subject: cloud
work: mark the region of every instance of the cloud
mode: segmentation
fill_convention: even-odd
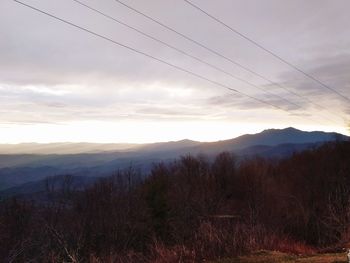
[[[232,93],[223,88],[123,48],[114,45],[27,9],[11,1],[1,1],[0,6],[0,33],[3,37],[0,43],[0,117],[2,123],[65,123],[74,121],[99,120],[112,122],[120,120],[177,120],[248,119],[259,122],[263,113],[273,120],[281,116],[281,122],[294,122],[293,116],[305,117],[305,124],[313,116],[323,111],[301,98],[248,72],[159,26],[111,1],[83,1],[139,29],[251,83],[269,91],[275,95],[268,94],[198,62],[81,7],[70,0],[56,1],[43,1],[25,0],[30,4],[116,40],[124,44],[237,90],[277,106],[288,112],[283,112],[239,93]],[[346,10],[350,9],[350,2],[344,0],[334,3],[315,0],[305,1],[225,1],[218,3],[211,1],[197,1],[199,5],[268,48],[345,95],[350,97],[350,30],[343,25],[350,24],[350,19]],[[184,3],[163,0],[141,1],[124,0],[129,4],[185,34],[292,91],[312,100],[344,115],[349,117],[349,106],[335,95],[319,86],[275,58],[207,18]]]
[[[291,70],[282,74],[281,79],[284,79],[288,86],[292,88],[294,92],[295,92],[317,104],[323,105],[325,107],[331,107],[331,109],[339,111],[339,114],[344,114],[349,107],[348,101],[345,100],[340,96],[336,92],[338,92],[346,97],[350,98],[350,75],[347,73],[350,72],[350,53],[346,52],[341,54],[330,55],[325,52],[326,55],[315,58],[309,61],[305,61],[301,66],[306,72],[332,89],[336,91],[335,92],[306,77],[299,73]],[[303,100],[303,97],[298,99]]]

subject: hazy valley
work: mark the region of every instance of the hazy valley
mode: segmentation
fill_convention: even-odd
[[[276,159],[284,158],[300,151],[318,146],[327,141],[344,140],[346,136],[337,133],[315,132],[305,132],[292,128],[288,128],[281,130],[276,129],[266,130],[257,134],[245,135],[229,140],[207,143],[188,140],[149,144],[101,144],[79,143],[32,144],[0,145],[0,189],[3,195],[14,194],[25,194],[37,191],[44,191],[44,178],[49,177],[58,177],[68,175],[74,176],[77,185],[89,185],[101,177],[109,176],[119,170],[127,169],[131,166],[147,174],[151,169],[153,164],[160,162],[168,162],[185,155],[204,155],[212,158],[222,152],[230,152],[242,159],[258,156]]]

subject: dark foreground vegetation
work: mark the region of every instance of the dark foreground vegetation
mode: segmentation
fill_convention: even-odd
[[[70,179],[68,175],[61,190],[55,191],[48,178],[46,201],[36,202],[12,199],[0,203],[0,262],[138,262],[200,262],[232,257],[261,249],[276,250],[288,253],[305,254],[320,251],[330,251],[344,247],[350,238],[350,142],[336,142],[326,144],[318,148],[293,155],[287,159],[276,161],[255,158],[238,162],[234,156],[228,153],[219,154],[213,162],[202,156],[185,156],[170,164],[155,164],[151,173],[142,181],[143,176],[131,168],[102,180],[84,191],[73,191],[70,186]]]

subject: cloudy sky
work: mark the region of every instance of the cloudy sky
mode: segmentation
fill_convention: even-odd
[[[244,133],[254,133],[269,128],[281,128],[291,126],[306,130],[338,131],[346,134],[350,115],[350,73],[350,2],[346,0],[217,0],[190,0],[195,4],[336,91],[329,90],[211,19],[182,0],[121,0],[126,4],[144,13],[207,48],[202,47],[166,29],[114,0],[78,0],[177,49],[172,49],[85,7],[73,0],[20,0],[25,3],[127,46],[162,60],[185,70],[193,72],[195,76],[100,38],[30,9],[12,0],[1,0],[0,7],[0,143],[74,141],[105,142],[147,142],[189,139],[208,141],[231,138]],[[249,71],[243,69],[232,62],[242,65]],[[198,75],[217,83],[209,82]]]

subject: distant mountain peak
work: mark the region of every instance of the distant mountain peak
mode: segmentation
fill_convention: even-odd
[[[198,142],[193,140],[187,139],[183,139],[176,142],[181,143],[196,143]]]
[[[263,130],[261,133],[265,133],[278,132],[305,132],[303,131],[302,131],[293,127],[286,127],[288,128],[277,129],[275,128]]]
[[[288,131],[295,131],[302,132],[302,131],[293,127],[288,127],[281,130]]]
[[[267,145],[271,146],[280,144],[291,143],[311,143],[331,141],[336,139],[336,136],[338,136],[346,138],[346,136],[332,132],[316,131],[304,131],[297,129],[293,127],[289,127],[282,129],[268,129],[256,134],[250,135],[248,137],[244,135],[233,140],[238,145],[250,146],[255,145]]]

